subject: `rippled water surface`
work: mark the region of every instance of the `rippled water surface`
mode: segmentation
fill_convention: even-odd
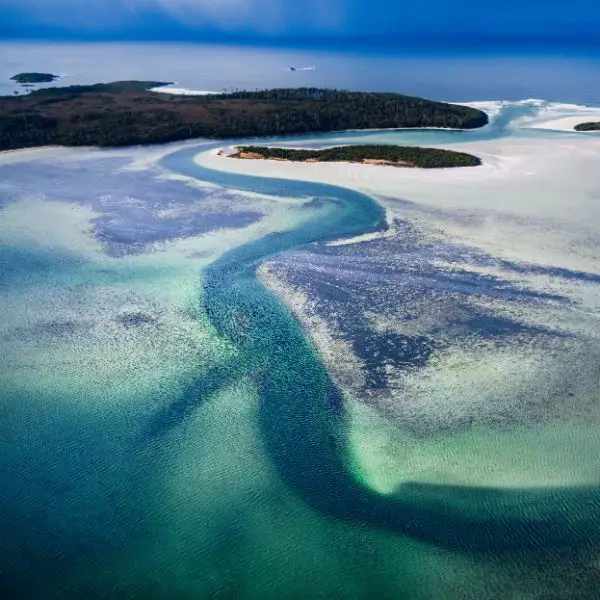
[[[598,324],[600,301],[598,144],[591,136],[527,129],[523,125],[547,113],[568,114],[576,109],[533,102],[497,104],[491,126],[479,132],[355,132],[283,143],[317,146],[347,141],[424,144],[483,144],[499,174],[479,179],[467,169],[454,176],[398,173],[397,185],[337,178],[338,184],[219,172],[194,162],[210,143],[118,150],[51,150],[0,157],[0,339],[0,434],[4,442],[0,454],[0,584],[10,598],[597,598],[600,558],[600,349]],[[533,166],[518,167],[519,152],[550,148]],[[506,164],[516,174],[502,177]]]

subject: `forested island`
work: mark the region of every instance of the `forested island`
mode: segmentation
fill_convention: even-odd
[[[53,82],[59,79],[60,77],[52,74],[44,73],[29,72],[31,73],[22,73],[14,75],[10,79],[18,83],[23,84],[29,84],[48,83]]]
[[[585,132],[588,131],[600,131],[600,122],[587,122],[576,125],[574,129],[577,131]]]
[[[247,91],[201,96],[180,96],[149,91],[167,83],[150,81],[133,81],[114,83],[38,89],[24,96],[0,96],[0,150],[47,145],[86,146],[117,146],[171,142],[194,138],[226,139],[318,133],[351,129],[416,128],[431,127],[469,129],[485,126],[489,120],[485,113],[473,108],[391,93],[370,93],[308,88]]]
[[[228,156],[232,158],[249,159],[262,159],[281,160],[297,162],[356,162],[366,164],[376,164],[400,167],[427,168],[435,168],[477,166],[482,164],[478,157],[465,153],[448,150],[431,148],[385,145],[349,145],[316,150],[296,149],[276,147],[250,146],[241,146],[236,148],[236,152]]]

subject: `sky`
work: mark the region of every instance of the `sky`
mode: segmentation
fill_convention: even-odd
[[[393,0],[0,0],[0,39],[92,39],[198,41],[226,41],[233,38],[269,41],[276,40],[352,40],[367,38],[380,43],[401,44],[416,39],[460,45],[470,39],[483,43],[496,40],[509,45],[518,39],[519,43],[600,46],[597,33],[600,28],[600,2],[593,0],[508,0],[486,3],[479,0],[434,0],[407,2]]]

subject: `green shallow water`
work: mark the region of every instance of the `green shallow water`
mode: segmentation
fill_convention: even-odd
[[[303,204],[308,219],[289,219],[288,228],[235,246],[215,260],[188,259],[174,247],[168,252],[116,261],[106,259],[86,231],[88,215],[68,221],[69,212],[56,208],[57,235],[47,243],[2,251],[15,267],[12,295],[2,296],[14,320],[20,314],[24,323],[45,312],[66,323],[83,314],[91,329],[45,346],[43,337],[9,347],[3,371],[2,432],[6,445],[0,457],[4,480],[0,505],[7,518],[2,526],[2,585],[8,597],[103,598],[595,598],[598,577],[597,556],[597,488],[505,489],[430,483],[407,484],[386,493],[378,491],[352,453],[352,418],[310,341],[282,303],[256,279],[256,266],[274,253],[314,241],[362,233],[382,226],[382,210],[368,197],[335,187],[237,177],[203,171],[191,162],[195,149],[168,156],[163,165],[172,171],[240,189],[297,198],[321,197],[313,209]],[[161,326],[124,331],[111,323],[124,309],[151,313]],[[484,433],[465,440],[456,455],[468,472]],[[12,218],[18,229],[36,218],[37,205]],[[65,225],[82,236],[59,243]]]
[[[409,482],[399,485],[393,494],[380,494],[360,482],[349,469],[344,406],[340,393],[335,387],[301,329],[288,312],[256,278],[255,270],[258,263],[277,252],[308,242],[367,233],[383,225],[383,212],[371,198],[350,190],[290,181],[286,193],[336,195],[335,211],[326,221],[312,222],[298,230],[269,236],[226,254],[206,269],[204,299],[207,313],[219,334],[236,341],[242,356],[232,370],[251,374],[257,381],[261,396],[259,419],[263,442],[282,478],[298,491],[309,504],[331,516],[406,534],[445,547],[472,552],[489,552],[509,549],[570,548],[596,544],[600,538],[600,489],[596,486],[498,488]],[[209,181],[222,182],[223,174],[214,175],[192,163],[194,150],[185,150],[168,157],[163,164],[171,169]],[[279,183],[275,180],[235,175],[230,184],[266,193]],[[231,376],[231,371],[211,373],[211,389],[225,385]],[[244,317],[244,339],[240,340],[240,324],[236,316]]]

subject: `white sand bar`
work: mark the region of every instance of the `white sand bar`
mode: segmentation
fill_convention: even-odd
[[[538,129],[545,129],[563,131],[575,131],[575,126],[582,123],[600,121],[600,111],[595,113],[564,117],[536,123],[533,123],[528,127]]]
[[[600,272],[600,202],[596,199],[600,188],[600,173],[597,168],[600,157],[600,136],[562,137],[551,135],[547,139],[518,137],[439,146],[475,154],[483,158],[484,166],[440,169],[418,169],[346,163],[297,163],[263,160],[237,160],[218,155],[216,151],[200,152],[196,158],[197,163],[209,168],[242,174],[328,183],[359,190],[376,196],[392,217],[418,222],[500,258],[548,265],[581,271]]]

